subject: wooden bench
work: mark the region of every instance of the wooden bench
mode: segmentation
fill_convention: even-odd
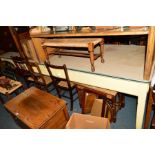
[[[48,47],[61,48],[87,48],[89,54],[82,53],[78,52],[79,53],[71,52],[65,52],[58,50],[59,51],[54,54],[65,55],[80,57],[89,57],[90,59],[91,67],[91,71],[93,72],[95,71],[94,60],[96,60],[100,55],[102,64],[104,61],[103,57],[104,53],[104,39],[100,38],[70,38],[68,39],[57,39],[45,40],[43,44],[42,45],[44,49],[48,62],[49,60],[49,56],[48,52],[46,48]],[[100,53],[98,54],[94,54],[94,47],[95,47],[99,44],[100,46]]]

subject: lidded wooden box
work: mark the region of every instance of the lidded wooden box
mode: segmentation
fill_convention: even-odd
[[[45,129],[49,129],[51,128],[56,129],[65,128],[66,124],[69,119],[67,108],[65,101],[44,91],[37,89],[39,88],[31,87],[11,100],[5,104],[6,109],[19,119],[23,124],[32,129],[40,129],[38,128]]]

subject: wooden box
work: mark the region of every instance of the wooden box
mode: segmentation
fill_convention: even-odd
[[[30,128],[35,129],[40,129],[38,128],[45,129],[49,129],[51,128],[56,129],[65,128],[66,124],[69,119],[69,117],[65,101],[44,91],[38,89],[34,87],[31,87],[5,104],[6,109],[12,113],[15,116],[25,125]]]
[[[106,118],[94,116],[82,114],[77,113],[73,113],[68,122],[66,125],[66,129],[109,129],[110,127],[110,123],[108,119]]]

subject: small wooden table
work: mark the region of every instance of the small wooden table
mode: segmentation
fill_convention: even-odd
[[[64,100],[60,99],[59,98],[37,88],[33,87],[31,87],[5,104],[5,108],[15,116],[23,123],[28,127],[34,129],[40,128],[44,129],[43,128],[49,129],[47,128],[65,128],[65,126],[68,120],[69,120],[69,116],[68,114],[66,105]]]
[[[104,39],[102,38],[74,38],[64,39],[60,38],[62,39],[53,39],[45,41],[42,45],[46,54],[48,60],[48,53],[46,49],[46,47],[50,47],[63,48],[69,47],[70,48],[86,48],[88,49],[90,60],[92,73],[93,72],[95,71],[94,63],[94,60],[98,58],[100,55],[102,64],[104,61],[103,57],[104,53],[103,54],[104,50]],[[89,57],[86,54],[82,53],[73,53],[65,52],[61,52],[58,54],[74,56],[85,57]],[[94,54],[94,47],[99,44],[100,44],[100,54]]]

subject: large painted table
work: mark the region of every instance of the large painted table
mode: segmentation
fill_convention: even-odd
[[[136,117],[136,128],[143,128],[144,117],[146,104],[147,94],[148,94],[151,78],[151,73],[153,64],[154,44],[155,40],[154,35],[155,31],[155,27],[151,27],[148,29],[131,29],[123,31],[119,30],[120,29],[114,30],[105,31],[103,30],[98,30],[87,33],[79,32],[65,32],[61,33],[41,34],[31,35],[32,40],[39,57],[39,61],[42,62],[46,59],[45,54],[43,50],[41,45],[43,39],[51,39],[59,37],[59,38],[70,37],[94,37],[115,36],[124,36],[135,35],[137,36],[148,35],[145,63],[144,70],[144,79],[140,81],[138,80],[122,78],[116,76],[116,77],[105,75],[96,74],[92,74],[88,72],[84,72],[75,70],[69,70],[69,75],[71,80],[77,82],[86,84],[99,87],[113,90],[139,97],[138,98],[137,110]],[[39,65],[44,73],[47,74],[47,70],[45,69],[43,65]],[[61,73],[55,73],[58,74],[61,76]]]

